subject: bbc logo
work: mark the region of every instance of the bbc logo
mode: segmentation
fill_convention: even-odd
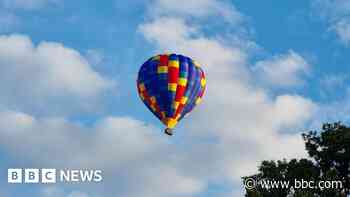
[[[8,183],[14,183],[12,184],[21,183],[29,183],[27,184],[34,183],[56,183],[56,169],[8,169]]]

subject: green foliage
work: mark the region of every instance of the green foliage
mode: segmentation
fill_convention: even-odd
[[[314,160],[305,159],[297,160],[297,159],[278,161],[263,161],[260,166],[257,174],[247,177],[243,177],[244,180],[251,178],[255,179],[257,181],[266,180],[289,181],[290,184],[294,184],[294,180],[302,180],[313,181],[316,183],[319,181],[334,181],[341,180],[343,184],[343,189],[307,189],[295,189],[279,187],[278,189],[274,188],[269,188],[263,187],[259,184],[254,190],[246,190],[246,197],[285,197],[289,196],[298,197],[344,197],[350,194],[350,128],[340,123],[335,123],[333,124],[324,124],[321,132],[312,131],[302,134],[305,144],[306,149],[309,155]]]
[[[325,173],[324,178],[342,180],[343,184],[345,187],[344,193],[350,194],[350,128],[345,126],[340,123],[335,123],[333,124],[324,124],[321,132],[319,136],[316,131],[312,131],[307,134],[303,134],[303,136],[308,153],[316,162],[321,170]]]

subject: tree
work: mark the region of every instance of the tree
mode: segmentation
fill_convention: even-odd
[[[247,177],[243,177],[243,180],[253,179],[260,183],[265,180],[274,181],[287,182],[290,184],[294,184],[296,180],[302,180],[313,181],[317,183],[320,181],[342,181],[343,188],[317,189],[307,188],[309,189],[301,189],[290,187],[266,188],[266,185],[258,184],[256,188],[252,190],[246,189],[246,197],[284,197],[288,196],[301,197],[312,197],[316,196],[325,197],[344,197],[350,194],[350,128],[340,123],[334,123],[332,124],[324,124],[320,132],[312,131],[302,134],[305,144],[306,149],[309,155],[314,160],[306,159],[300,159],[302,160],[293,159],[289,161],[284,160],[274,161],[263,161],[260,166],[257,174]]]
[[[303,138],[309,155],[314,159],[320,168],[323,173],[324,171],[326,178],[338,178],[342,181],[345,188],[344,191],[348,196],[350,193],[350,128],[345,126],[338,122],[333,124],[324,124],[322,130],[319,136],[316,131],[312,131],[307,134],[303,134]]]

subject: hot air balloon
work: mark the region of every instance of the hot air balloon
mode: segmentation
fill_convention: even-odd
[[[169,135],[173,135],[173,129],[182,118],[193,110],[195,106],[201,102],[206,86],[205,74],[199,64],[190,58],[182,55],[172,54],[164,54],[152,57],[145,62],[141,67],[138,74],[137,85],[139,95],[141,99],[150,111],[166,126],[165,133]]]

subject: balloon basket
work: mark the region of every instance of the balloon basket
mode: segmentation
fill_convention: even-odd
[[[164,131],[164,133],[170,136],[174,135],[173,134],[173,129],[170,128],[166,128]]]

